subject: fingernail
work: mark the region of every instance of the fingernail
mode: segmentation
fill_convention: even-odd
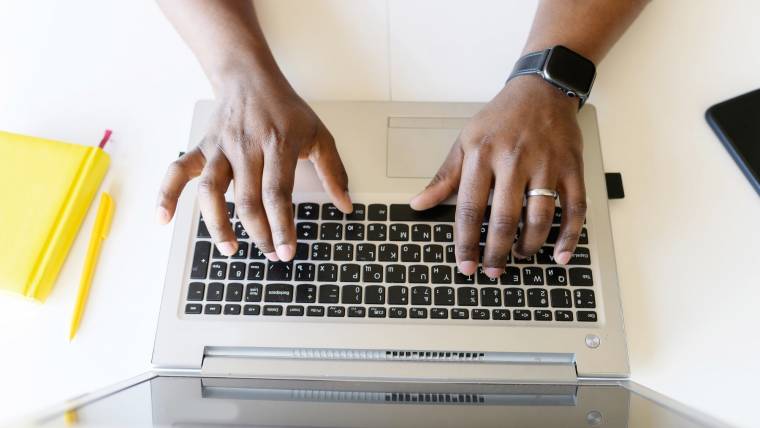
[[[503,271],[503,269],[492,267],[489,267],[485,268],[485,273],[488,277],[492,278],[496,278],[500,276]]]
[[[277,262],[275,261],[279,261],[279,259],[276,253],[274,252],[270,252],[268,253],[264,253],[265,257],[270,261]]]
[[[464,261],[460,263],[459,264],[459,269],[461,273],[468,276],[474,274],[477,267],[477,264],[473,261]]]
[[[170,215],[168,211],[168,210],[163,207],[157,207],[155,215],[156,222],[160,224],[167,224],[170,220]]]
[[[558,264],[567,264],[572,256],[572,253],[568,251],[561,251],[555,258]]]
[[[237,243],[233,241],[225,241],[217,244],[217,247],[222,254],[226,256],[230,256],[234,254],[236,252],[237,248]]]
[[[278,246],[276,251],[278,256],[281,260],[288,261],[292,259],[294,254],[294,249],[292,245],[287,244],[283,244]]]

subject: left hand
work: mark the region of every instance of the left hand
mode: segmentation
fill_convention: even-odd
[[[535,254],[545,241],[551,228],[555,204],[551,197],[537,196],[528,198],[521,232],[518,241],[512,245],[521,219],[524,196],[529,189],[544,188],[557,190],[563,211],[560,232],[554,250],[554,257],[559,264],[566,264],[573,254],[586,215],[586,199],[583,173],[582,140],[577,120],[578,100],[566,96],[538,76],[521,76],[512,80],[464,127],[443,164],[427,187],[411,201],[411,206],[419,211],[430,208],[442,202],[458,190],[455,223],[456,260],[459,270],[467,276],[475,273],[479,256],[479,238],[490,191],[493,186],[493,198],[483,261],[484,272],[491,278],[497,278],[504,270],[510,250],[514,257],[523,258]]]

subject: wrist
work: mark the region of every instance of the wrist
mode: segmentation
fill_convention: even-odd
[[[252,52],[248,54],[233,54],[222,60],[207,73],[216,96],[222,96],[233,91],[240,91],[270,93],[291,93],[293,89],[277,65],[270,52],[266,48],[264,52]]]
[[[521,75],[509,80],[502,91],[518,98],[523,102],[531,104],[544,105],[549,104],[558,109],[571,111],[573,114],[577,113],[579,106],[579,100],[575,97],[570,97],[565,94],[555,86],[548,82],[538,75]]]

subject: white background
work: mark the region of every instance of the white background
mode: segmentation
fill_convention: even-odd
[[[760,86],[760,1],[671,0],[653,2],[602,64],[592,100],[597,106],[606,168],[623,173],[627,197],[610,205],[634,380],[731,423],[748,427],[758,422],[752,394],[760,381],[759,356],[760,248],[760,200],[705,123],[702,115],[709,105]],[[152,1],[0,1],[0,129],[94,145],[105,127],[116,131],[108,148],[113,162],[104,188],[113,194],[117,205],[112,231],[103,252],[79,336],[72,344],[66,340],[81,264],[94,211],[90,212],[49,301],[41,306],[0,294],[0,422],[148,370],[171,229],[153,224],[155,190],[167,164],[186,143],[194,100],[211,97],[209,86],[194,59]],[[303,96],[314,99],[436,100],[485,101],[497,92],[523,44],[535,6],[535,1],[270,0],[259,3],[262,23],[283,69]]]

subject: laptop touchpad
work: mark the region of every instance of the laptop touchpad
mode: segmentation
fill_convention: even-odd
[[[468,118],[424,118],[402,117],[390,117],[388,121],[387,160],[387,176],[391,178],[429,178],[434,175],[445,158],[463,126],[467,122]]]

